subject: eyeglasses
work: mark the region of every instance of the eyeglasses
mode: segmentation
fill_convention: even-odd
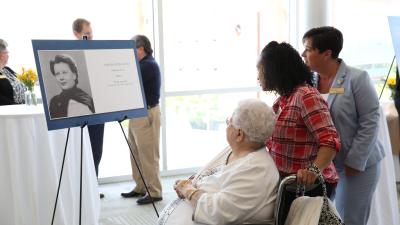
[[[232,119],[231,117],[227,117],[225,121],[228,128],[229,127],[232,125],[232,128],[238,132],[238,136],[240,133],[241,132],[243,132],[243,130],[234,126],[232,123],[231,119]]]
[[[231,120],[230,122],[231,118],[232,117],[227,117],[225,123],[226,121],[226,125],[229,126],[231,125]]]
[[[232,125],[233,128],[241,130],[239,129],[241,128],[238,128],[232,124],[232,117],[227,117],[225,121],[227,126],[228,126],[228,127]]]

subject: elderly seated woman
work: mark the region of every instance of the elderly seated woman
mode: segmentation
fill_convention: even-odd
[[[271,108],[261,101],[254,99],[249,99],[240,102],[232,115],[227,121],[226,136],[229,146],[196,175],[188,179],[176,181],[174,188],[179,198],[164,207],[157,224],[185,225],[190,224],[212,224],[273,223],[274,217],[274,209],[279,179],[278,171],[264,144],[266,139],[272,134],[275,122],[275,116]]]
[[[8,46],[7,42],[0,38],[0,105],[22,104],[25,102],[24,97],[24,92],[28,89],[17,79],[16,74],[11,68],[7,67],[9,56],[7,48]]]

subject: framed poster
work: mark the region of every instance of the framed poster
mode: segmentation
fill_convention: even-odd
[[[145,100],[141,76],[137,58],[135,42],[130,40],[32,40],[32,42],[43,102],[48,129],[50,130],[115,121],[127,118],[134,118],[147,116],[147,106]]]

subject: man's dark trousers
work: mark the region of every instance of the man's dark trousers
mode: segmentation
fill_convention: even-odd
[[[88,130],[91,143],[93,158],[96,174],[97,178],[98,176],[98,169],[102,155],[103,148],[104,130],[104,124],[97,124],[95,125],[88,125]]]

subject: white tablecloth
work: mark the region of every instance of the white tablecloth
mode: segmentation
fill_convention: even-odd
[[[67,129],[48,131],[47,128],[42,105],[34,106],[15,105],[11,106],[0,106],[0,225],[42,225],[51,224],[52,217],[67,133]],[[79,218],[79,184],[81,128],[73,128],[70,133],[66,158],[54,224],[61,225],[71,225],[78,224]],[[97,225],[100,211],[100,203],[96,178],[87,127],[84,130],[82,208],[82,225]]]
[[[385,114],[381,106],[380,109],[380,123],[379,134],[378,138],[381,140],[384,145],[386,157],[381,161],[381,175],[373,198],[371,212],[369,220],[367,225],[399,225],[399,212],[397,194],[395,173],[394,168],[392,151],[390,143],[390,139]]]

